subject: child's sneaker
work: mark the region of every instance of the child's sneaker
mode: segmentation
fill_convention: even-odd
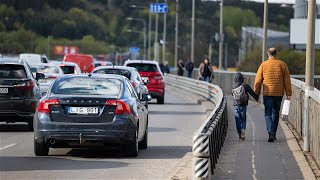
[[[241,139],[244,140],[246,139],[245,133],[245,129],[242,129],[241,132]]]

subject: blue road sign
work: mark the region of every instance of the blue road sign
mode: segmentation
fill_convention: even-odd
[[[139,53],[140,52],[140,48],[136,47],[130,47],[129,50],[130,53]]]
[[[153,13],[167,13],[168,11],[168,4],[166,3],[153,3],[155,4],[151,4],[150,7],[150,12]]]

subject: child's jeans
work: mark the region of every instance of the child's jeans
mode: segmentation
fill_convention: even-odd
[[[244,129],[245,131],[246,127],[246,114],[247,106],[234,106],[234,110],[236,125],[237,131],[239,135],[241,134],[241,130]]]

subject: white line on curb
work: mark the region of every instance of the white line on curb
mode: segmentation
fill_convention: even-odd
[[[16,143],[12,144],[11,144],[0,148],[0,150],[3,150],[16,145]]]

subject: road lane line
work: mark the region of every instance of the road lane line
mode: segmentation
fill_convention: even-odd
[[[0,148],[0,150],[3,150],[16,145],[16,143],[12,144],[11,144]]]

